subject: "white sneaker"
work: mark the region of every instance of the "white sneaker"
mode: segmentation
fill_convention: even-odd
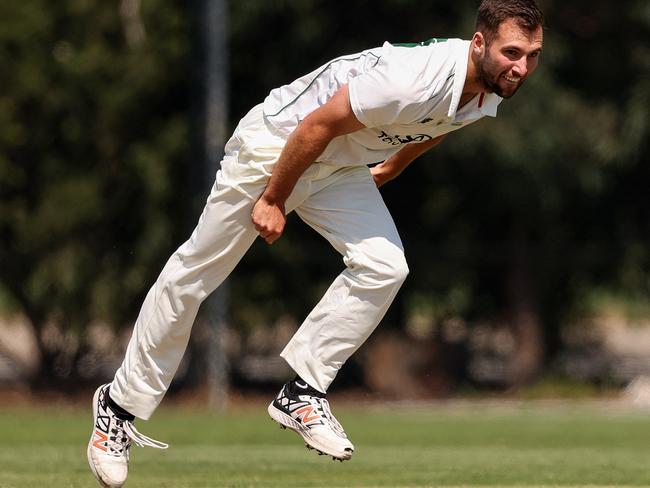
[[[342,461],[351,459],[355,447],[348,439],[342,427],[331,412],[328,401],[323,396],[316,396],[317,392],[309,387],[309,393],[303,394],[293,394],[286,383],[268,408],[269,415],[284,428],[288,428],[298,433],[304,439],[307,448],[314,449],[320,454],[326,454],[337,460]]]
[[[99,387],[96,391],[93,398],[93,432],[89,441],[87,451],[88,462],[95,476],[104,488],[121,488],[126,481],[128,473],[129,451],[132,442],[141,447],[147,446],[162,449],[167,449],[168,445],[150,438],[138,432],[130,421],[117,418],[107,403],[108,383]]]

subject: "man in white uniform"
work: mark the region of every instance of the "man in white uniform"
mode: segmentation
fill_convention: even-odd
[[[102,486],[119,487],[126,481],[130,443],[161,448],[168,447],[139,433],[132,424],[135,416],[147,420],[162,400],[184,353],[199,305],[231,272],[259,234],[270,245],[282,235],[287,213],[294,211],[342,254],[345,267],[281,353],[297,376],[285,385],[267,409],[274,421],[299,433],[309,447],[343,461],[351,458],[354,448],[329,408],[325,393],[339,370],[377,326],[408,273],[400,237],[377,188],[395,177],[414,159],[438,143],[448,133],[486,116],[495,116],[502,98],[510,98],[535,68],[542,45],[542,13],[532,0],[484,0],[479,8],[476,31],[471,40],[437,39],[410,45],[391,44],[335,59],[291,84],[274,90],[242,119],[225,148],[225,155],[201,218],[191,237],[171,256],[144,302],[123,362],[112,383],[99,387],[93,400],[94,424],[88,448],[89,464]]]

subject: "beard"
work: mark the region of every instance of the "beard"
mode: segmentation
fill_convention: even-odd
[[[499,68],[489,55],[487,51],[478,64],[478,76],[480,81],[487,90],[503,98],[511,98],[521,86],[524,82],[523,78],[518,84],[511,84],[501,78],[505,73],[499,71]],[[501,81],[504,85],[500,84]]]

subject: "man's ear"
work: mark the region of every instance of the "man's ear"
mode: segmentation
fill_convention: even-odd
[[[485,38],[483,33],[477,31],[474,34],[471,41],[471,49],[474,55],[481,57],[484,53],[485,49],[487,48]]]

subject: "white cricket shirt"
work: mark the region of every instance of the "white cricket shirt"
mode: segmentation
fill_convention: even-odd
[[[289,135],[307,115],[328,101],[342,85],[348,83],[351,107],[358,120],[365,125],[364,129],[333,139],[317,161],[346,165],[363,165],[383,161],[398,151],[406,143],[423,142],[465,126],[485,116],[496,116],[498,104],[503,100],[495,94],[480,94],[460,109],[458,107],[466,76],[470,42],[460,39],[432,40],[423,43],[407,45],[385,43],[380,47],[335,59],[288,85],[272,90],[265,100],[263,106],[266,120],[282,134]]]

